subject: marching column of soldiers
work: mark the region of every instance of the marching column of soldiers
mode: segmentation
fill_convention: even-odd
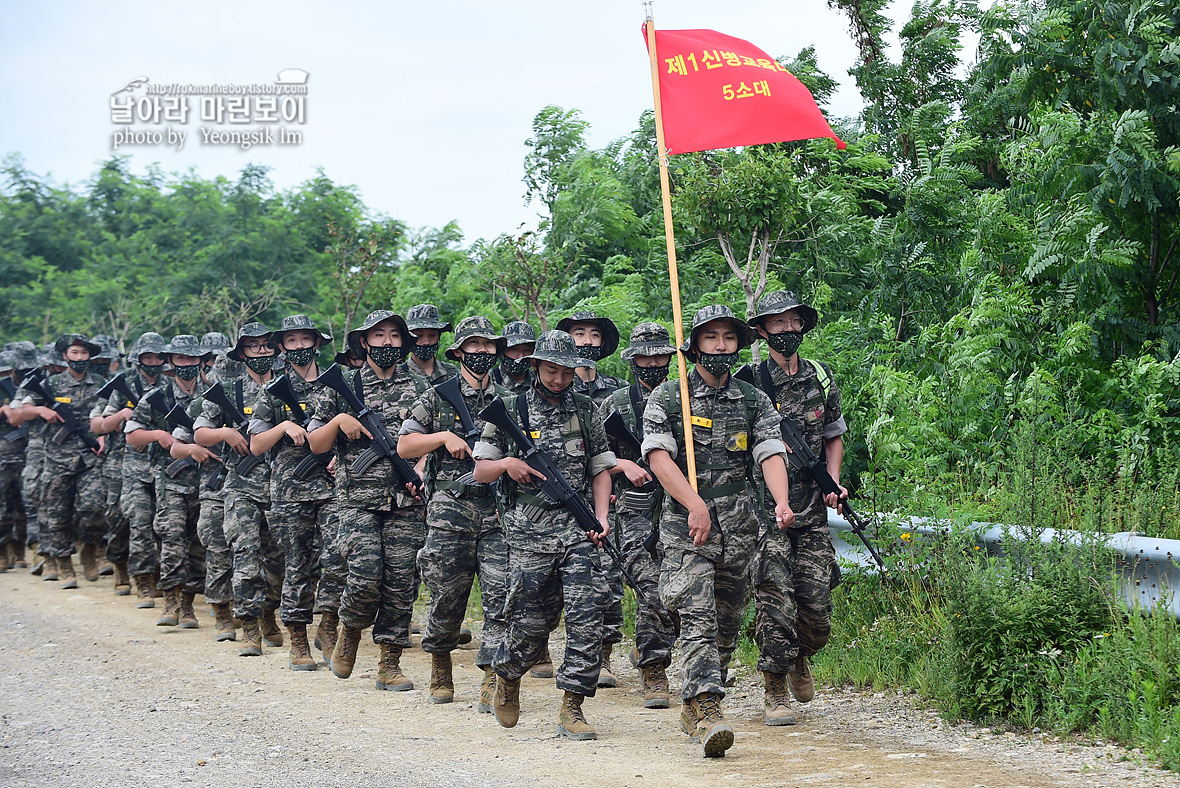
[[[346,333],[345,349],[323,370],[319,353],[333,338],[306,315],[291,315],[275,330],[253,321],[235,336],[143,333],[124,359],[111,337],[66,334],[49,347],[10,341],[0,355],[0,572],[23,568],[68,590],[111,574],[115,593],[160,611],[156,626],[201,629],[195,597],[205,595],[215,640],[231,642],[243,658],[289,644],[289,669],[309,672],[326,665],[339,679],[350,679],[365,629],[380,648],[376,687],[396,692],[415,688],[401,661],[418,630],[411,618],[421,584],[430,592],[420,643],[432,665],[425,694],[433,704],[456,699],[451,652],[474,637],[463,621],[477,579],[483,618],[475,661],[483,674],[476,708],[509,728],[531,710],[520,686],[524,674],[553,679],[564,695],[555,716],[558,734],[574,740],[597,739],[585,700],[618,683],[610,658],[622,634],[625,586],[633,587],[637,605],[630,663],[639,670],[645,708],[669,708],[676,690],[668,679],[675,649],[679,656],[680,729],[709,757],[723,757],[736,735],[722,708],[745,611],[752,601],[767,726],[796,724],[791,702],[808,703],[815,693],[809,659],[825,646],[831,629],[831,591],[840,580],[825,513],[842,502],[791,468],[780,427],[791,422],[838,484],[846,426],[830,368],[797,352],[818,315],[791,292],[776,291],[744,322],[723,304],[702,308],[679,349],[657,322],[636,325],[623,352],[632,383],[597,369],[618,350],[621,334],[610,318],[578,311],[539,336],[528,322],[510,322],[499,333],[485,316],[468,317],[452,328],[431,304],[416,305],[405,317],[379,309]],[[769,359],[738,375],[738,352],[763,339]],[[668,372],[677,351],[690,363],[687,404]],[[683,414],[690,407],[696,479],[689,480]],[[550,635],[564,621],[564,652],[556,665],[549,652]]]

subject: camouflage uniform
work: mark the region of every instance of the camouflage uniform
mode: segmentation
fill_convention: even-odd
[[[507,629],[504,608],[507,586],[508,549],[498,517],[491,485],[475,483],[470,477],[472,462],[469,458],[455,459],[444,446],[434,451],[427,462],[427,487],[432,490],[427,507],[427,540],[417,559],[420,573],[430,593],[430,609],[422,647],[427,653],[448,653],[458,647],[461,628],[474,577],[479,576],[484,623],[476,665],[481,668],[489,667]],[[430,387],[418,397],[399,434],[434,433],[446,429],[463,434],[455,409]],[[494,398],[506,393],[489,380],[490,388],[477,392],[460,374],[458,387],[477,428],[485,427],[478,414]],[[472,317],[460,322],[454,343],[446,353],[450,357],[468,337],[485,337],[503,343],[486,318]]]
[[[451,331],[452,327],[450,323],[440,319],[437,307],[429,304],[419,304],[407,311],[405,321],[408,332],[412,334],[420,329],[434,329],[443,332]],[[412,351],[408,351],[409,355],[399,366],[399,371],[420,378],[426,378],[430,385],[434,385],[458,374],[457,366],[435,357],[432,373],[427,376]]]
[[[602,657],[602,621],[608,592],[599,553],[568,510],[542,496],[536,482],[521,487],[504,475],[501,479],[515,501],[504,517],[509,554],[508,630],[492,664],[498,677],[515,682],[537,661],[547,643],[553,611],[565,606],[566,652],[555,681],[559,689],[587,697],[595,696]],[[593,477],[617,464],[609,449],[602,423],[587,398],[568,389],[554,405],[532,389],[524,393],[534,444],[549,453],[573,488],[589,499]],[[556,330],[540,335],[533,358],[569,366],[592,366],[594,362],[574,357],[572,337]],[[478,460],[497,460],[518,454],[518,447],[491,423],[486,425],[472,455]],[[504,400],[512,419],[518,419],[517,396]]]
[[[813,656],[826,645],[831,629],[831,589],[838,571],[827,523],[827,508],[818,485],[805,473],[791,473],[790,504],[797,517],[794,526],[784,531],[770,525],[764,529],[751,571],[756,609],[755,635],[759,650],[758,670],[779,674],[794,670],[796,658]],[[823,458],[825,442],[848,432],[841,408],[841,396],[826,365],[800,358],[797,371],[793,376],[771,359],[758,367],[756,379],[764,389],[763,374],[769,372],[777,409],[800,429],[816,457]],[[804,334],[815,325],[815,310],[799,303],[793,293],[777,290],[762,299],[752,325],[764,317],[794,309],[804,315]]]
[[[124,473],[123,469],[127,448],[123,431],[117,430],[107,434],[103,472],[106,488],[106,517],[107,521],[106,548],[106,559],[114,564],[128,561],[129,555],[130,522],[121,505]],[[125,400],[120,392],[112,392],[110,398],[96,402],[91,412],[91,418],[105,418],[118,412],[124,408],[134,408],[132,402]],[[140,375],[131,373],[126,376],[129,386],[141,397],[147,390]]]
[[[533,377],[531,363],[524,358],[520,359],[524,371],[523,378],[518,381],[510,373],[510,367],[514,362],[505,356],[499,365],[492,372],[493,380],[509,394],[520,394],[532,387]],[[536,339],[535,331],[529,323],[522,321],[514,321],[505,325],[503,332],[506,342],[506,347],[512,347],[530,344],[535,345]]]
[[[28,428],[25,456],[25,464],[21,474],[21,490],[25,511],[29,545],[38,544],[37,554],[45,555],[48,544],[41,539],[40,514],[40,506],[42,499],[42,483],[46,452],[45,448],[48,425],[44,420],[37,418],[26,423]],[[35,367],[43,367],[49,362],[43,352],[34,349]]]
[[[695,546],[689,533],[687,510],[666,494],[660,521],[660,537],[664,552],[659,583],[660,600],[680,617],[680,645],[683,675],[682,698],[687,703],[703,693],[724,696],[722,671],[726,669],[735,648],[748,595],[748,568],[759,537],[761,518],[756,493],[749,481],[751,469],[774,455],[786,456],[778,426],[779,416],[766,394],[730,375],[719,389],[708,386],[695,368],[689,375],[698,489],[709,510],[713,524],[704,545]],[[644,460],[656,449],[667,451],[687,478],[682,435],[679,381],[665,381],[650,396],[644,414]],[[743,346],[750,344],[749,329],[725,307],[705,307],[694,318],[694,330],[713,320],[727,317],[744,330]]]
[[[11,543],[18,545],[23,549],[27,535],[25,514],[21,489],[21,473],[24,467],[28,430],[15,428],[6,419],[0,422],[0,549]],[[7,349],[0,354],[0,374],[18,368],[17,351]],[[0,394],[0,404],[11,406],[13,401],[5,395]],[[0,554],[0,559],[8,560]]]
[[[336,494],[340,525],[338,545],[348,569],[339,609],[340,620],[348,629],[361,630],[373,625],[373,642],[403,648],[410,646],[410,625],[413,603],[417,593],[416,557],[425,542],[425,504],[414,500],[398,481],[390,461],[380,460],[360,475],[353,471],[350,464],[370,445],[369,439],[349,440],[341,430],[336,437]],[[379,379],[367,363],[363,368],[343,373],[347,384],[355,388],[355,378],[359,376],[365,404],[381,415],[391,437],[396,435],[419,393],[426,385],[424,377],[412,377],[399,364],[389,379]],[[316,400],[312,430],[321,426],[349,408],[337,392],[323,386]],[[409,338],[403,320],[389,311],[380,310],[368,315],[363,328],[350,333],[350,338],[384,320],[395,318],[403,337]]]

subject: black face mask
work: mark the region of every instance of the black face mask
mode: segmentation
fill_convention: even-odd
[[[376,346],[369,346],[367,350],[368,356],[376,366],[383,370],[387,370],[400,362],[404,357],[404,349],[400,347]]]
[[[80,373],[86,373],[90,368],[90,361],[88,360],[67,360],[67,364],[72,371]]]
[[[424,361],[432,359],[435,357],[440,346],[438,343],[428,345],[415,344],[412,348],[413,354],[418,358]]]
[[[559,391],[554,391],[542,384],[539,375],[533,385],[536,390],[542,395],[551,399],[559,399],[568,391],[572,388],[573,384],[572,379],[570,384]]]
[[[577,355],[583,358],[591,360],[596,362],[603,357],[603,346],[579,345],[576,348]]]
[[[498,357],[498,353],[480,352],[464,352],[461,362],[471,373],[477,377],[481,377],[489,372],[496,364]]]
[[[513,359],[506,356],[501,360],[501,367],[504,373],[512,377],[520,377],[527,373],[530,368],[531,363],[527,358]]]
[[[312,347],[293,350],[286,350],[287,360],[294,366],[301,367],[309,365],[316,356],[317,352],[317,348]]]
[[[151,365],[141,363],[139,366],[142,372],[146,375],[153,378],[158,377],[165,365],[164,363]]]
[[[667,379],[669,372],[670,364],[645,367],[639,366],[633,358],[630,363],[632,372],[635,378],[653,388]]]
[[[766,338],[768,344],[771,348],[785,357],[789,358],[796,353],[803,339],[803,333],[796,331],[788,331],[778,334],[768,334]]]
[[[93,360],[88,362],[88,369],[97,373],[104,373],[108,371],[110,366],[110,362],[105,360]]]
[[[254,357],[245,357],[245,365],[256,374],[260,376],[264,375],[273,368],[274,355],[270,356]]]
[[[181,380],[188,381],[194,380],[200,372],[200,365],[180,366],[174,365],[173,367],[176,377]]]
[[[738,358],[738,352],[718,354],[714,354],[698,352],[699,363],[710,373],[714,376],[720,378],[727,374],[737,362]]]

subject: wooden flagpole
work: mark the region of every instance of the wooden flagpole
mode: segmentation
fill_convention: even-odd
[[[649,53],[653,93],[659,167],[673,315],[677,349],[684,345],[684,335],[671,202],[668,163],[663,126],[654,22],[649,4],[645,24]],[[684,440],[688,480],[694,490],[698,490],[697,476],[691,418],[691,400],[688,384],[688,375],[685,357],[681,352],[677,352]]]

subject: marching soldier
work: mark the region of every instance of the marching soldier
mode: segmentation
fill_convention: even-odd
[[[6,348],[0,355],[0,375],[12,389],[0,392],[0,572],[24,564],[24,550],[27,534],[24,508],[21,491],[21,473],[24,468],[27,430],[22,431],[8,419],[13,410],[13,397],[9,396],[9,390],[14,396],[16,387],[19,382],[15,377],[20,361],[17,350]]]
[[[430,304],[420,304],[410,308],[406,316],[406,326],[413,339],[406,359],[402,364],[402,371],[418,377],[423,377],[433,385],[457,374],[457,368],[452,364],[435,359],[440,345],[441,334],[452,330],[451,323],[441,320],[437,307]]]
[[[536,339],[535,331],[529,323],[522,321],[514,321],[505,325],[503,332],[506,343],[504,353],[499,365],[493,371],[493,377],[496,383],[512,394],[520,394],[532,385],[531,372],[531,365],[527,357],[534,351]]]

